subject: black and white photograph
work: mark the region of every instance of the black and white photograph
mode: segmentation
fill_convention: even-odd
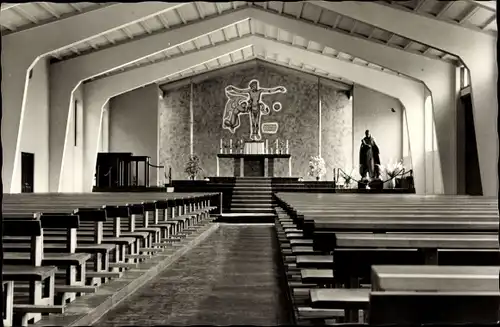
[[[0,259],[2,327],[149,326],[448,326],[500,326],[499,150],[497,0],[334,0],[314,1],[94,2],[0,2],[1,57],[0,164],[1,170]]]

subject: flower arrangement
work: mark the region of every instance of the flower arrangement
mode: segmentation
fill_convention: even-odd
[[[402,173],[404,171],[404,167],[401,159],[400,161],[399,161],[395,163],[390,163],[386,166],[384,170],[388,180],[386,186],[389,188],[394,188],[396,185],[395,177]]]
[[[404,169],[403,164],[401,159],[400,161],[399,161],[395,163],[389,163],[385,168],[385,172],[388,178],[394,178],[400,174]]]
[[[188,177],[192,180],[194,180],[197,174],[203,170],[201,167],[199,157],[195,155],[190,155],[188,162],[186,164],[185,171],[188,175]]]
[[[326,166],[325,162],[323,158],[319,156],[314,156],[310,158],[309,167],[309,176],[314,176],[318,181],[321,176],[322,176],[326,174]]]

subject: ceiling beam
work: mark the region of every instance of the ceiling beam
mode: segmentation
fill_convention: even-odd
[[[350,31],[350,34],[353,34],[354,33],[356,28],[357,28],[358,22],[359,21],[354,21],[354,23]]]
[[[50,4],[45,2],[36,2],[37,5],[44,10],[48,12],[56,18],[60,18],[61,15],[55,11],[51,6],[50,8]]]
[[[486,30],[493,27],[496,22],[496,15],[494,15],[483,25],[484,26],[480,28],[483,30]]]
[[[187,23],[186,19],[185,19],[180,11],[176,8],[174,8],[174,12],[178,15],[181,20],[183,24],[186,24]]]
[[[12,10],[17,14],[23,18],[28,20],[35,24],[38,24],[39,21],[32,15],[27,12],[20,6],[15,6],[17,7],[12,7]]]
[[[418,12],[425,4],[428,0],[419,0],[417,4],[413,10],[413,11]]]
[[[333,25],[332,26],[333,29],[336,29],[342,18],[342,16],[338,14]]]
[[[321,17],[323,13],[323,9],[322,8],[318,8],[320,9],[318,17],[315,19],[314,23],[317,24],[321,18]]]
[[[473,15],[477,13],[480,8],[479,6],[473,6],[472,8],[468,10],[466,14],[465,14],[463,18],[462,18],[457,22],[460,24],[462,24],[472,17]]]
[[[194,4],[199,16],[202,18],[200,19],[204,19],[205,15],[204,11],[199,4],[200,3],[196,1],[195,3],[194,1]]]
[[[78,12],[80,12],[83,10],[77,6],[75,5],[77,4],[72,3],[68,3],[69,7],[70,6]]]
[[[483,9],[496,13],[496,1],[489,1],[467,0],[463,0],[470,3],[472,3],[477,6],[482,8]]]
[[[300,8],[296,16],[297,19],[300,19],[304,8],[304,2],[299,2]]]
[[[451,1],[447,3],[436,15],[437,19],[438,18],[444,15],[446,11],[452,7],[455,3],[455,1]]]
[[[2,3],[0,7],[0,11],[2,11],[10,9],[18,6],[24,4],[22,3]]]

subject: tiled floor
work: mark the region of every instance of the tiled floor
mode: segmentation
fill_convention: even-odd
[[[288,323],[285,306],[285,299],[280,289],[278,266],[274,259],[273,226],[226,226],[222,225],[215,233],[169,268],[156,279],[144,287],[101,319],[95,326],[154,325],[196,325],[200,324],[217,325],[243,324],[250,325],[279,325]]]

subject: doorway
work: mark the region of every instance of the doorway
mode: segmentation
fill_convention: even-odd
[[[458,166],[463,166],[462,180],[464,184],[462,189],[465,189],[465,194],[470,195],[483,195],[479,164],[475,131],[473,110],[472,103],[471,94],[470,93],[460,96],[461,107],[463,111],[461,115],[463,120],[462,124],[463,128],[458,131],[462,134],[461,139],[463,141],[458,143],[461,144],[463,153],[463,164]]]
[[[21,175],[21,193],[34,193],[34,154],[30,153],[22,152],[21,155],[21,162],[22,166]]]

